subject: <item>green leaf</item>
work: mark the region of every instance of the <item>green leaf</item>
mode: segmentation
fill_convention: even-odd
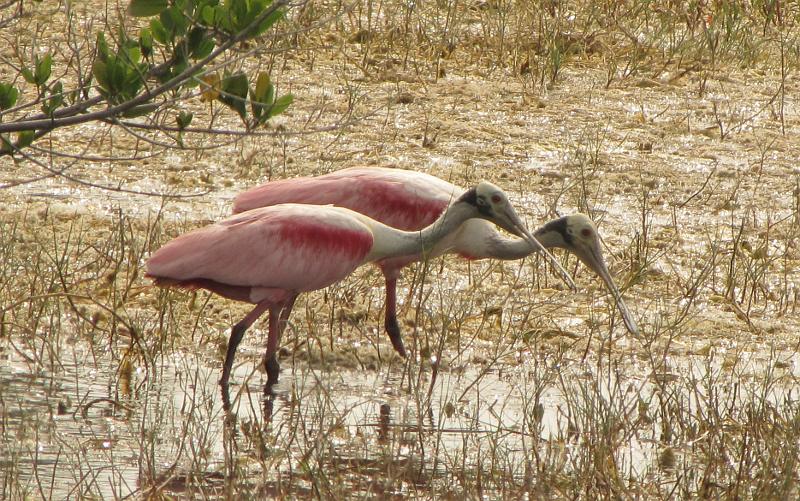
[[[158,14],[163,10],[168,7],[168,0],[131,0],[128,9],[129,14],[135,17],[149,17]]]
[[[202,42],[205,37],[205,28],[199,26],[195,26],[189,33],[186,39],[186,42],[190,53],[194,52],[197,46]]]
[[[136,64],[140,62],[141,58],[141,49],[137,46],[133,46],[127,49],[128,59],[130,63]]]
[[[127,100],[134,97],[139,91],[143,83],[144,75],[144,68],[138,68],[135,66],[127,66],[125,78],[122,88],[122,97]]]
[[[15,144],[17,149],[21,149],[26,147],[30,145],[33,141],[35,137],[35,131],[22,131],[17,134],[17,140]]]
[[[251,92],[251,99],[250,104],[252,113],[257,122],[262,123],[267,119],[268,115],[268,111],[269,105],[264,104],[259,102],[254,99]]]
[[[293,94],[287,94],[277,99],[272,107],[269,112],[269,119],[282,113],[292,104],[293,100]]]
[[[153,50],[153,36],[151,30],[147,28],[141,30],[139,38],[139,45],[142,55],[146,58],[152,54]]]
[[[216,73],[210,73],[199,78],[204,84],[201,89],[201,96],[200,100],[204,102],[214,100],[218,98],[220,94],[220,76]]]
[[[24,78],[28,83],[33,84],[35,83],[35,78],[33,73],[29,68],[25,67],[24,66],[21,70],[22,74]]]
[[[181,57],[174,63],[173,68],[171,73],[173,77],[181,73],[188,68],[188,63],[185,59]]]
[[[50,97],[43,102],[41,109],[45,114],[50,115],[60,106],[64,103],[63,87],[62,82],[58,81],[52,87],[49,93]]]
[[[176,118],[177,126],[182,132],[185,128],[189,126],[193,118],[193,114],[191,112],[181,111]]]
[[[96,43],[97,49],[97,53],[99,58],[104,61],[108,58],[109,54],[108,44],[107,43],[103,32],[98,32]]]
[[[197,26],[191,30],[187,39],[189,53],[193,59],[201,59],[209,55],[215,46],[215,41],[208,35],[210,34],[205,28]]]
[[[175,24],[176,30],[176,35],[182,36],[186,34],[190,24],[190,19],[186,17],[182,9],[177,6],[175,6],[170,9],[170,13],[173,18]]]
[[[126,75],[126,70],[124,62],[115,57],[110,59],[107,63],[107,69],[106,74],[109,84],[109,90],[113,93],[117,93],[125,87]]]
[[[110,56],[106,62],[96,60],[93,66],[93,74],[105,96],[115,103],[123,102],[134,97],[142,86],[146,64],[142,63],[138,65],[133,64],[123,55],[118,56]]]
[[[49,53],[42,59],[36,61],[36,67],[34,76],[35,82],[38,86],[44,85],[49,78],[51,74],[52,66],[52,57]]]
[[[162,44],[166,44],[170,40],[170,36],[167,30],[159,19],[153,19],[150,23],[150,29],[155,40]]]
[[[261,123],[265,122],[269,117],[269,111],[273,104],[274,98],[274,85],[272,84],[268,73],[263,72],[258,74],[255,90],[251,92],[251,109],[256,119]]]
[[[0,83],[0,111],[11,108],[16,104],[19,92],[12,84]]]
[[[248,14],[248,0],[230,0],[227,4],[231,16],[236,22],[234,25],[237,31],[241,30],[246,25],[245,20]]]
[[[63,85],[61,81],[57,81],[53,86],[50,93],[51,100],[56,103],[54,107],[55,108],[61,105],[64,101]]]
[[[262,103],[271,104],[273,99],[271,97],[274,92],[274,86],[271,82],[269,74],[265,72],[260,72],[257,78],[255,91],[254,95],[255,99]]]
[[[122,51],[128,48],[139,45],[138,43],[131,39],[124,27],[119,26],[117,36],[117,52],[118,54]]]
[[[223,6],[217,6],[215,16],[215,26],[220,29],[228,33],[232,33],[235,29],[235,25],[234,23],[235,19],[230,9]]]
[[[201,42],[197,48],[193,51],[192,56],[195,59],[202,59],[208,56],[214,50],[215,46],[215,41],[210,38],[206,38]]]
[[[188,27],[188,21],[179,7],[174,6],[161,12],[159,18],[167,33],[170,39],[185,34]]]
[[[9,140],[7,135],[0,134],[0,153],[10,153],[14,151],[14,148]]]
[[[215,26],[215,15],[217,10],[214,6],[204,5],[201,11],[201,20],[206,24],[210,26]]]
[[[244,121],[247,115],[246,103],[245,103],[248,91],[248,81],[247,76],[243,73],[237,73],[225,77],[222,82],[222,91],[218,99],[232,109],[236,111]]]
[[[267,16],[259,25],[256,29],[252,36],[256,36],[261,34],[265,32],[284,16],[286,12],[285,9],[277,9]]]
[[[92,69],[93,76],[100,86],[102,88],[107,91],[109,90],[109,82],[107,78],[107,67],[106,63],[97,58],[94,63]]]
[[[170,9],[166,9],[161,12],[159,16],[159,20],[165,31],[168,40],[172,40],[175,35],[175,27],[173,18],[170,13]]]
[[[74,90],[66,93],[66,99],[69,104],[75,104],[78,100],[80,97],[80,91],[77,89]]]
[[[248,81],[247,74],[240,72],[235,74],[226,76],[223,80],[222,87],[225,92],[239,97],[246,98],[248,89],[247,87]]]
[[[219,0],[196,0],[197,6],[196,11],[198,12],[202,11],[205,7],[213,7],[218,5],[219,4]]]

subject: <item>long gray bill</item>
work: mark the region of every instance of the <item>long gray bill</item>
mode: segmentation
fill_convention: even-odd
[[[548,259],[553,267],[557,270],[561,277],[573,292],[577,291],[577,287],[569,274],[551,253],[529,232],[515,212],[513,208],[509,205],[506,212],[507,217],[513,226],[513,229],[508,229],[527,241],[536,248]]]
[[[619,290],[611,277],[609,272],[602,257],[596,256],[593,251],[590,256],[592,263],[585,263],[598,274],[614,297],[619,311],[622,317],[624,323],[629,332],[635,336],[639,336],[639,330],[637,324],[634,319],[624,301]]]

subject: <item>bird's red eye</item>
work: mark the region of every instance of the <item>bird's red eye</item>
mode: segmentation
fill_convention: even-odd
[[[581,230],[581,232],[582,236],[587,238],[592,236],[592,230],[588,228],[585,228]]]
[[[502,199],[500,195],[499,195],[496,194],[491,197],[492,202],[496,204],[501,202]]]

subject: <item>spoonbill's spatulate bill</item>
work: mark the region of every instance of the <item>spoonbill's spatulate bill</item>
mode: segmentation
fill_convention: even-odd
[[[413,171],[377,168],[351,168],[316,177],[304,177],[273,181],[243,192],[234,200],[234,212],[283,203],[330,204],[351,209],[391,226],[407,230],[418,230],[432,223],[445,209],[456,194],[464,190],[435,176]],[[562,248],[575,255],[601,278],[613,296],[627,329],[633,334],[638,334],[638,328],[608,270],[604,260],[597,231],[591,220],[586,215],[576,214],[552,221],[535,232],[534,237],[546,248]],[[445,252],[453,252],[470,259],[496,258],[501,259],[518,259],[539,251],[539,247],[526,240],[506,238],[492,225],[480,220],[469,220],[459,229],[441,240],[428,256],[432,257]],[[377,261],[386,279],[386,297],[385,328],[397,352],[405,357],[405,351],[396,314],[396,282],[402,268],[415,261],[417,257],[400,256]]]
[[[281,335],[299,293],[326,287],[344,278],[364,263],[387,260],[397,256],[414,256],[405,259],[415,259],[428,252],[470,218],[481,218],[490,221],[523,238],[534,248],[537,244],[517,215],[502,190],[488,182],[482,182],[461,195],[424,229],[417,231],[405,231],[388,226],[365,215],[342,207],[299,204],[280,204],[248,211],[178,237],[158,249],[147,262],[147,276],[152,277],[157,285],[209,290],[227,298],[256,304],[254,309],[232,328],[220,382],[225,398],[235,352],[247,328],[264,312],[269,311],[269,332],[265,357],[269,391],[277,381],[279,370],[276,354]]]

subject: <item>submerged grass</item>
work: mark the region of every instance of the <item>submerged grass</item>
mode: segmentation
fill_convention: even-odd
[[[163,175],[145,164],[126,165],[125,176],[174,189],[212,187],[221,191],[213,200],[121,200],[97,191],[79,192],[80,200],[44,199],[31,189],[5,190],[0,225],[0,497],[5,499],[142,497],[459,498],[721,498],[792,499],[800,495],[797,341],[800,252],[800,174],[795,167],[797,38],[796,7],[782,2],[460,2],[386,3],[364,0],[341,12],[332,4],[307,3],[291,20],[301,30],[273,45],[302,50],[269,53],[269,66],[317,100],[299,101],[283,126],[318,124],[360,108],[381,109],[350,129],[310,136],[281,133],[273,139],[242,140],[219,152],[196,150],[170,152]],[[541,220],[578,209],[597,220],[610,266],[643,329],[641,340],[626,336],[613,304],[571,255],[558,256],[576,274],[582,292],[571,295],[535,256],[518,263],[434,261],[408,271],[403,279],[401,320],[412,360],[398,360],[382,331],[380,273],[366,268],[342,283],[299,299],[283,342],[280,395],[272,401],[261,396],[259,328],[250,333],[234,368],[234,412],[223,412],[216,382],[229,328],[248,308],[207,294],[156,290],[143,279],[142,265],[153,250],[171,237],[217,218],[231,191],[273,176],[312,174],[364,163],[428,170],[464,185],[486,176],[525,197],[524,212]],[[118,137],[102,144],[109,156],[140,147]],[[57,178],[42,185],[45,191],[71,185]],[[17,165],[2,175],[20,176]]]

